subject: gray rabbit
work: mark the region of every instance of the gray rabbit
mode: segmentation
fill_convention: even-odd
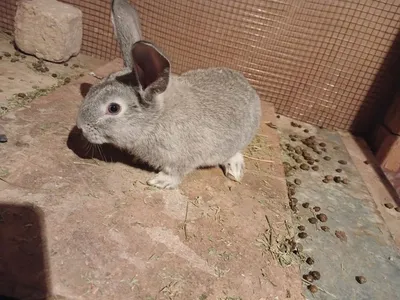
[[[110,143],[129,152],[160,171],[146,183],[159,188],[175,189],[185,175],[199,167],[214,166],[222,166],[226,176],[236,181],[241,181],[244,170],[244,159],[241,153],[253,139],[259,126],[261,115],[260,99],[256,92],[241,73],[225,68],[212,68],[189,71],[179,76],[171,73],[170,62],[162,52],[151,43],[143,40],[137,41],[138,35],[125,32],[138,27],[128,25],[129,21],[138,24],[136,16],[121,14],[118,23],[114,14],[115,28],[120,44],[129,45],[121,37],[131,37],[129,56],[126,51],[123,57],[126,68],[105,78],[90,89],[80,108],[77,119],[77,126],[89,142],[96,144]],[[118,2],[125,6],[126,1],[115,0],[113,4],[113,14],[123,6],[116,8]]]

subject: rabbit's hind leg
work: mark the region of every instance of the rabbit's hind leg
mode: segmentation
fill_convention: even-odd
[[[243,155],[239,152],[224,162],[222,165],[223,171],[224,169],[225,176],[235,181],[240,182],[244,174],[244,167],[245,167]]]

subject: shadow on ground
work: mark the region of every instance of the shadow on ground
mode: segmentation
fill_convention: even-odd
[[[145,163],[140,161],[128,153],[124,151],[119,149],[111,144],[94,145],[89,143],[83,135],[81,131],[75,126],[70,132],[67,141],[67,147],[72,151],[79,157],[83,159],[97,159],[105,162],[114,163],[122,163],[126,165],[144,170],[151,172],[155,171],[154,169]]]
[[[48,267],[48,254],[45,233],[45,227],[43,214],[41,210],[31,204],[12,204],[0,203],[0,210],[0,299],[8,300],[19,299],[45,299],[50,292],[49,290],[50,282],[49,274],[47,273]]]

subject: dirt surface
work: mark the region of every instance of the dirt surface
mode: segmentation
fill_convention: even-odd
[[[79,55],[70,59],[67,63],[59,63],[61,64],[47,62],[39,63],[39,60],[33,56],[27,55],[19,51],[15,47],[13,43],[13,36],[0,31],[0,116],[16,108],[28,105],[33,99],[49,93],[59,86],[61,86],[73,79],[86,74],[104,64],[104,61],[84,55]]]
[[[91,158],[74,126],[78,107],[89,84],[97,80],[90,76],[85,76],[33,101],[31,107],[18,109],[3,116],[0,122],[8,134],[8,143],[0,144],[0,220],[13,235],[1,234],[0,264],[4,272],[0,272],[1,292],[26,299],[38,299],[45,294],[53,295],[53,299],[222,299],[226,300],[269,299],[302,299],[302,285],[296,256],[288,250],[286,240],[292,237],[293,231],[277,131],[263,122],[260,133],[246,153],[246,174],[241,184],[226,179],[219,168],[198,170],[185,178],[179,190],[163,191],[151,188],[144,184],[153,172],[133,163],[130,157],[109,147]],[[121,61],[117,60],[97,70],[95,74],[103,76],[121,67]],[[275,122],[274,110],[271,105],[263,103],[264,122]]]

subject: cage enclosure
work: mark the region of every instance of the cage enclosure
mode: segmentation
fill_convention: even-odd
[[[110,0],[62,0],[58,7],[70,7],[68,27],[77,31],[76,49],[60,49],[61,57],[44,61],[19,49],[15,32],[17,0],[0,0],[0,67],[0,201],[8,204],[0,212],[0,234],[14,223],[3,226],[4,220],[19,219],[8,207],[17,203],[32,203],[42,208],[48,226],[44,229],[49,249],[43,253],[49,264],[38,265],[44,281],[43,292],[70,299],[219,299],[304,299],[304,295],[318,299],[394,299],[399,293],[400,262],[398,258],[400,205],[400,181],[400,0],[235,0],[169,0],[130,0],[138,10],[144,38],[155,43],[171,60],[172,72],[178,74],[198,68],[226,67],[241,71],[258,93],[262,101],[263,120],[254,140],[243,152],[246,163],[245,176],[241,183],[228,180],[218,168],[196,170],[187,176],[177,191],[158,190],[145,183],[155,172],[133,162],[129,153],[120,151],[113,157],[113,147],[85,144],[76,126],[77,111],[91,86],[122,66],[110,16]],[[32,275],[10,271],[14,277],[0,285],[0,299],[5,288],[25,299],[33,291],[16,288]],[[24,234],[19,238],[7,234],[7,241],[32,258]],[[102,59],[94,67],[75,65],[83,57]],[[2,268],[13,269],[13,264],[0,258],[0,275],[9,276]],[[44,80],[51,87],[47,90],[33,86],[35,80]],[[19,222],[24,226],[19,231],[29,235],[32,225]],[[44,28],[46,22],[33,13],[32,24],[36,21]],[[80,54],[66,61],[66,57],[80,47]],[[57,0],[39,0],[46,5]],[[60,16],[50,9],[53,19]],[[23,0],[28,7],[34,0]],[[71,17],[74,10],[79,19]]]
[[[144,37],[156,43],[168,54],[172,61],[173,71],[179,73],[194,68],[214,66],[226,66],[242,71],[257,89],[263,100],[273,102],[278,113],[327,128],[350,130],[359,134],[369,134],[384,113],[393,98],[395,82],[399,49],[398,37],[400,1],[289,1],[222,1],[133,1],[138,9],[143,25]],[[84,17],[83,53],[110,59],[119,55],[111,26],[109,1],[80,1],[68,0],[63,2],[70,3],[81,9]],[[0,4],[0,25],[3,29],[12,30],[17,1],[7,0]]]

